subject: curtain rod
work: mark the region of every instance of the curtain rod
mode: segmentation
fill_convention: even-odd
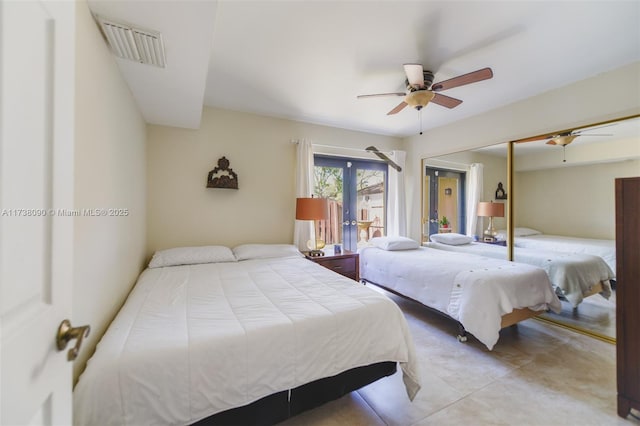
[[[445,160],[441,160],[436,158],[427,158],[426,160],[427,164],[429,162],[438,162],[455,165],[467,167],[471,166],[471,165],[475,163],[466,164],[468,163],[462,163]]]

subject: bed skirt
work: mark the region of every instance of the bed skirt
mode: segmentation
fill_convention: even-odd
[[[283,391],[270,395],[245,406],[228,410],[214,415],[197,422],[192,426],[237,425],[271,425],[341,397],[351,392],[396,372],[397,363],[388,361],[351,369],[332,377],[323,378],[287,391]]]

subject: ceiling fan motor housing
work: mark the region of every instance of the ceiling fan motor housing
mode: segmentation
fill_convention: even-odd
[[[432,84],[434,79],[434,75],[431,71],[427,70],[424,70],[423,73],[424,87],[420,88],[413,87],[409,82],[408,79],[405,79],[405,83],[408,91],[413,92],[419,90],[428,89],[430,88]]]

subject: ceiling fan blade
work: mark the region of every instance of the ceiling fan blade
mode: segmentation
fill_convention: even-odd
[[[444,95],[435,93],[433,98],[429,101],[450,109],[454,108],[461,104],[464,101]]]
[[[369,98],[374,97],[383,97],[400,96],[404,96],[407,94],[403,92],[393,92],[391,93],[372,94],[364,95],[359,95],[358,94],[357,99]]]
[[[407,103],[403,101],[390,111],[386,114],[388,115],[392,115],[395,114],[399,112],[403,109],[408,105]]]
[[[420,64],[404,64],[403,66],[409,83],[413,88],[419,89],[424,88],[424,81],[423,66]]]
[[[431,90],[436,91],[441,91],[473,83],[492,78],[493,74],[491,68],[486,68],[479,70],[437,83],[434,83],[431,88]]]

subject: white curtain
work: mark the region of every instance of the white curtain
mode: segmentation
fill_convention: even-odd
[[[313,157],[313,150],[311,141],[303,138],[297,145],[296,180],[296,198],[309,198],[313,193],[314,186],[313,173],[314,162]],[[308,251],[306,244],[311,238],[313,227],[313,221],[305,221],[295,220],[294,231],[294,243],[301,251]]]
[[[391,152],[390,159],[401,167],[402,171],[398,172],[395,168],[388,166],[388,174],[389,178],[388,189],[388,201],[387,236],[406,236],[407,230],[405,185],[404,178],[405,174],[404,172],[405,168],[406,152],[397,150]]]
[[[482,197],[483,191],[483,164],[479,163],[472,163],[470,167],[467,179],[467,190],[466,203],[467,209],[466,218],[467,230],[466,234],[469,236],[482,235],[477,230],[478,221],[477,212],[478,204]]]

